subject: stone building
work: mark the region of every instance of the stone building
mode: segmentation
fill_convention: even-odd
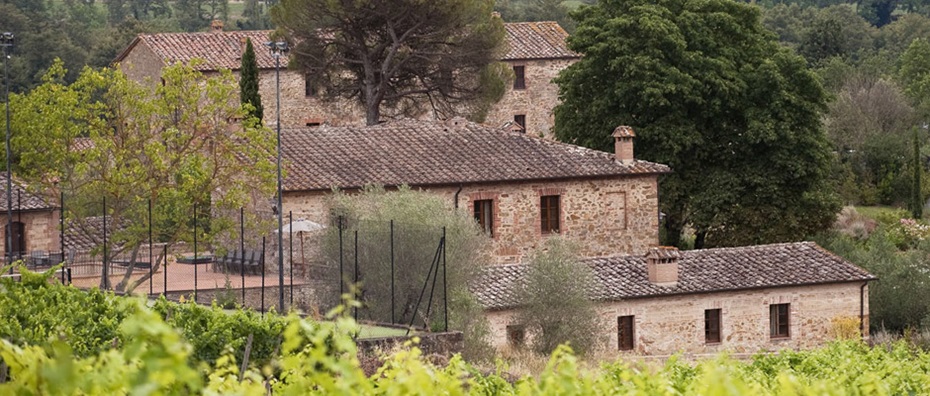
[[[334,187],[351,191],[372,184],[388,187],[403,185],[424,189],[447,198],[449,206],[469,211],[490,236],[495,257],[499,263],[515,263],[551,235],[559,235],[579,243],[582,255],[591,257],[621,253],[640,254],[658,243],[658,210],[657,177],[670,171],[667,166],[634,159],[632,147],[633,132],[628,128],[617,128],[617,153],[606,153],[499,128],[494,128],[457,118],[447,121],[397,121],[369,127],[321,127],[288,129],[282,132],[283,154],[286,164],[284,210],[300,213],[305,219],[324,224],[331,223],[327,197]]]
[[[522,23],[506,23],[508,51],[502,60],[513,68],[515,79],[501,100],[491,108],[485,121],[489,125],[499,126],[508,123],[518,124],[533,136],[550,136],[554,121],[552,110],[558,102],[557,88],[551,81],[563,69],[577,60],[579,55],[567,49],[564,41],[568,34],[555,22],[526,22]],[[162,68],[177,62],[187,63],[196,58],[205,61],[194,68],[205,74],[215,73],[222,69],[237,71],[240,67],[246,39],[250,39],[255,49],[259,73],[259,87],[267,125],[274,124],[276,108],[276,87],[275,60],[263,45],[272,31],[222,31],[222,24],[215,24],[213,31],[197,33],[160,33],[139,35],[114,60],[131,79],[158,85]],[[308,85],[302,72],[287,69],[288,60],[285,56],[281,61],[282,68],[280,75],[282,125],[286,127],[316,126],[322,124],[337,126],[363,125],[365,120],[363,108],[356,103],[343,100],[325,101],[313,86]],[[385,111],[385,116],[389,117],[390,111]],[[423,118],[432,118],[428,113]]]
[[[0,227],[0,237],[6,253],[12,252],[15,257],[20,257],[32,254],[44,255],[50,252],[60,252],[60,234],[59,230],[60,214],[57,206],[40,196],[29,192],[20,182],[13,180],[12,187],[12,225],[13,235],[11,247],[7,246],[6,227]],[[7,211],[7,197],[6,193],[7,179],[3,173],[0,177],[0,218],[2,223],[6,223]]]
[[[594,279],[586,293],[597,302],[602,339],[607,350],[646,355],[667,355],[676,353],[707,354],[725,351],[733,353],[752,353],[762,350],[812,348],[835,338],[836,331],[845,324],[854,323],[862,337],[868,338],[868,282],[877,279],[864,270],[810,242],[803,242],[677,252],[672,248],[653,248],[645,255],[619,255],[584,260],[582,264],[590,268]],[[473,288],[481,304],[486,307],[494,345],[502,349],[520,347],[529,336],[515,318],[520,306],[518,294],[528,269],[527,265],[490,266]]]

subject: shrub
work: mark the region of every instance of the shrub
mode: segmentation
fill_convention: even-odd
[[[529,257],[529,268],[521,298],[523,304],[516,318],[517,323],[522,324],[531,336],[532,347],[535,351],[542,354],[551,354],[560,344],[567,343],[578,353],[583,354],[593,351],[599,344],[599,325],[594,303],[586,293],[593,281],[593,275],[588,267],[579,262],[576,254],[577,248],[569,242],[553,236],[538,250]]]

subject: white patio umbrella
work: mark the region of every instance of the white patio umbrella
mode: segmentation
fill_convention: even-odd
[[[303,219],[299,219],[290,223],[282,225],[282,229],[284,233],[289,234],[293,232],[297,233],[300,240],[301,263],[305,263],[304,253],[303,234],[305,232],[309,232],[318,231],[326,228],[325,226],[315,222]],[[278,233],[277,228],[273,232]]]

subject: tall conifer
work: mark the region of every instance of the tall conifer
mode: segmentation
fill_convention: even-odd
[[[241,59],[240,78],[239,82],[240,88],[240,99],[241,103],[249,103],[255,108],[251,111],[251,115],[255,116],[261,122],[263,119],[263,108],[259,92],[258,69],[255,53],[251,40],[247,39],[245,51]]]

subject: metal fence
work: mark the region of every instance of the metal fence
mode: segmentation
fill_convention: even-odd
[[[342,302],[348,296],[362,303],[352,311],[357,320],[439,329],[448,329],[448,281],[459,278],[454,270],[450,278],[447,265],[445,229],[391,221],[366,221],[337,217],[325,224],[312,223],[299,214],[285,213],[283,230],[283,258],[277,258],[277,221],[274,213],[244,209],[224,212],[191,207],[188,223],[191,232],[172,245],[161,242],[150,221],[142,224],[114,224],[103,202],[99,202],[99,216],[88,216],[94,208],[74,209],[83,215],[84,225],[63,221],[58,231],[66,249],[55,251],[35,250],[16,254],[6,260],[19,260],[31,271],[45,271],[62,262],[61,282],[83,288],[97,287],[123,293],[163,296],[173,300],[192,299],[198,303],[248,307],[264,312],[272,308],[279,312],[293,309],[321,315]],[[130,227],[142,227],[132,235],[148,235],[150,239],[130,244],[120,240],[121,231]],[[204,241],[205,229],[213,226],[210,239]],[[151,219],[152,204],[141,217]]]

